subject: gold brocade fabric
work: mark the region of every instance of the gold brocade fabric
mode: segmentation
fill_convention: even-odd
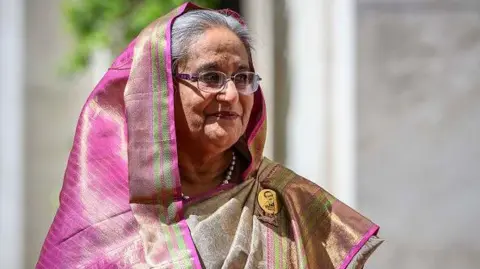
[[[359,246],[363,241],[373,240],[378,227],[371,222],[343,204],[319,187],[277,164],[264,158],[256,178],[251,178],[235,188],[220,193],[207,200],[188,205],[185,216],[204,268],[280,268],[361,268],[366,259],[359,260],[357,253],[352,254],[357,258],[352,264],[348,259],[355,247],[364,252],[375,249],[381,241],[377,241],[366,249],[363,245]],[[278,214],[268,216],[261,207],[257,198],[260,192],[266,188],[277,192],[281,210]]]

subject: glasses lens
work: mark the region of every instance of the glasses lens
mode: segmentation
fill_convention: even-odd
[[[251,72],[240,72],[242,73],[237,73],[234,78],[234,82],[237,89],[240,93],[245,94],[250,94],[254,92],[258,89],[258,77],[255,73]]]
[[[199,85],[202,89],[203,90],[212,92],[213,91],[218,91],[223,86],[225,78],[225,75],[219,72],[211,71],[212,72],[207,72],[199,74],[199,79],[198,77]]]
[[[234,82],[237,89],[243,89],[247,87],[248,87],[248,85],[252,83],[253,79],[253,74],[248,72],[243,72],[241,73],[237,73],[234,78]]]

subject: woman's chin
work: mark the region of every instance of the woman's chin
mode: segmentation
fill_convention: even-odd
[[[212,145],[213,147],[218,148],[225,150],[229,148],[235,144],[239,138],[239,136],[237,137],[236,133],[237,133],[235,129],[231,128],[226,129],[220,128],[216,128],[216,130],[206,130],[205,136],[208,143]]]

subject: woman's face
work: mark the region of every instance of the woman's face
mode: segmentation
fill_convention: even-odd
[[[221,152],[229,148],[236,143],[246,130],[254,99],[253,95],[243,95],[239,94],[233,82],[229,80],[222,91],[218,93],[210,93],[199,90],[196,82],[178,79],[175,100],[175,109],[176,131],[179,142],[191,144],[186,146],[198,149],[198,147],[210,152]],[[249,55],[242,41],[231,31],[222,27],[215,27],[207,30],[196,42],[191,45],[187,59],[179,65],[177,73],[196,74],[207,71],[220,71],[230,76],[242,71],[250,71],[249,64]]]

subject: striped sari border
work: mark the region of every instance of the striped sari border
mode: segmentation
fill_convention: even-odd
[[[161,85],[160,76],[160,60],[159,49],[160,45],[156,38],[160,27],[157,24],[152,32],[150,40],[151,44],[152,62],[152,75],[153,117],[152,116],[153,124],[153,138],[154,156],[153,161],[155,186],[159,189],[162,187],[162,178],[163,150],[161,143],[160,123],[162,115],[161,104],[161,94],[160,89]],[[166,211],[163,206],[159,207],[160,228],[165,236],[165,245],[171,260],[175,248],[172,242],[172,231],[162,223],[167,221],[168,217],[167,209]],[[160,196],[161,204],[164,204],[163,192],[160,192]]]
[[[278,261],[278,266],[277,268],[283,269],[289,267],[287,266],[288,252],[288,244],[287,240],[285,240],[283,236],[285,235],[286,230],[286,226],[282,224],[280,224],[280,232],[279,230],[280,235],[278,241],[279,239],[280,251],[280,258]]]
[[[279,236],[274,234],[273,238],[274,240],[274,267],[272,268],[277,269],[281,268],[279,267],[281,255],[281,247],[279,238],[280,238]]]
[[[288,234],[287,229],[288,231],[287,223],[284,223],[284,219],[280,221],[283,223],[279,223],[277,232],[274,231],[273,228],[267,227],[267,268],[280,269],[289,268],[288,264],[290,260],[289,258],[290,250],[290,243],[286,236]]]
[[[176,143],[176,134],[174,116],[174,90],[171,51],[171,29],[173,22],[177,16],[184,13],[189,4],[187,3],[178,8],[175,15],[167,23],[165,31],[165,36],[166,44],[164,48],[164,61],[166,84],[166,89],[163,91],[166,95],[164,100],[168,100],[166,110],[167,114],[166,121],[168,124],[163,125],[169,127],[168,134],[170,143],[169,147],[171,171],[170,178],[171,179],[170,186],[173,192],[174,197],[180,196],[181,192],[181,185],[178,164],[178,155]],[[183,218],[183,199],[181,202],[173,202],[171,210],[174,212],[169,212],[172,220],[180,220],[180,222],[174,225],[174,232],[179,241],[178,246],[180,250],[187,250],[191,258],[187,268],[201,268],[201,264],[187,223]]]
[[[262,102],[261,107],[262,105],[261,111],[262,111],[260,120],[257,123],[252,132],[247,139],[247,145],[250,152],[255,152],[253,143],[255,140],[255,138],[264,126],[266,121],[266,106],[261,88],[260,87],[258,91],[256,94],[260,95],[258,98],[263,101]],[[252,156],[252,160],[247,168],[242,174],[242,178],[244,179],[249,175],[252,170],[254,165],[255,165],[255,156]]]
[[[174,181],[173,187],[174,197],[181,196],[181,184],[179,171],[178,164],[178,155],[176,143],[176,130],[174,118],[174,91],[172,63],[171,48],[171,28],[176,17],[181,14],[185,11],[187,5],[185,4],[177,8],[177,14],[169,20],[165,30],[165,35],[166,45],[164,49],[165,61],[165,66],[167,82],[168,106],[168,117],[170,140],[170,147],[172,154],[171,164],[172,166],[172,176]],[[182,212],[182,203],[178,203],[180,204],[176,208],[177,212]]]
[[[183,220],[178,224],[183,234],[183,235],[187,248],[188,249],[193,260],[193,268],[198,268],[198,269],[202,268],[198,254],[198,253],[194,244],[189,227],[185,220]]]
[[[272,239],[272,235],[273,231],[267,227],[265,225],[266,229],[266,238],[267,242],[266,246],[267,258],[267,268],[274,268],[271,266],[275,263],[273,261],[272,250],[273,243]]]
[[[292,228],[294,235],[295,242],[297,250],[298,266],[299,269],[303,269],[307,268],[306,266],[307,262],[303,242],[299,228],[297,223],[292,218]]]
[[[340,267],[338,268],[341,269],[346,269],[347,267],[355,256],[370,238],[377,233],[379,229],[379,225],[373,225],[364,235],[360,241],[352,248]]]
[[[266,117],[266,113],[262,113],[261,116],[261,117],[257,124],[254,128],[252,132],[248,138],[247,143],[250,145],[254,139],[257,135],[262,126],[264,125]],[[266,110],[266,106],[263,95],[261,91],[261,88],[259,88],[259,93],[260,97],[259,97],[262,101],[262,111],[265,112]]]

